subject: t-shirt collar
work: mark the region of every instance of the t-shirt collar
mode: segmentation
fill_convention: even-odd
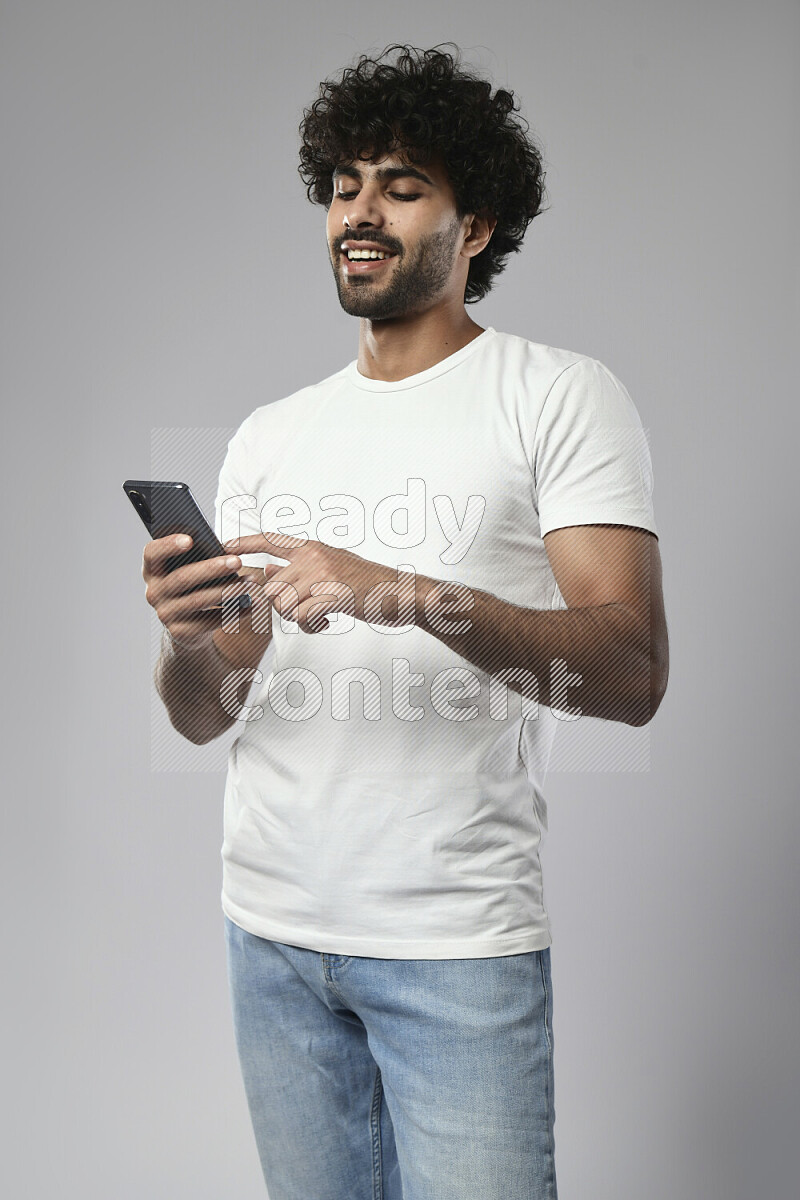
[[[490,326],[470,342],[432,366],[426,369],[396,381],[389,381],[373,379],[363,375],[357,370],[357,359],[349,363],[344,369],[345,374],[351,383],[364,390],[379,392],[387,392],[411,388],[424,384],[459,365],[495,336],[496,330]]]

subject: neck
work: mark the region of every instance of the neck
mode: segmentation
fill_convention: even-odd
[[[366,318],[361,318],[357,368],[359,373],[372,379],[395,382],[430,368],[465,346],[485,330],[469,317],[462,303],[456,310],[434,309],[424,313],[374,322]]]

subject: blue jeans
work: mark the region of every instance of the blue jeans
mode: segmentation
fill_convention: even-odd
[[[236,1045],[269,1200],[557,1200],[554,1155],[554,1083],[550,949],[494,958],[427,960],[382,959],[322,953],[262,939],[224,918]]]

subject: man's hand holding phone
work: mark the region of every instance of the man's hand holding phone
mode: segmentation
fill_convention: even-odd
[[[233,689],[233,695],[253,678],[272,638],[271,609],[263,583],[280,569],[275,563],[260,567],[242,566],[241,555],[223,547],[203,515],[187,484],[179,481],[126,480],[122,487],[151,535],[143,553],[142,570],[147,599],[166,632],[153,678],[175,729],[197,745],[206,743],[233,724],[235,717],[224,697]],[[227,618],[229,611],[236,618],[231,629]]]
[[[186,534],[176,534],[152,540],[145,545],[141,572],[146,585],[146,598],[174,641],[185,648],[198,647],[209,640],[216,629],[221,629],[222,600],[244,592],[251,595],[252,607],[238,616],[245,630],[249,629],[253,614],[257,608],[260,590],[253,585],[264,580],[264,569],[243,566],[239,557],[231,554],[192,563],[168,570],[169,561],[192,547],[192,538]],[[231,582],[229,577],[233,571],[241,581],[241,587]]]

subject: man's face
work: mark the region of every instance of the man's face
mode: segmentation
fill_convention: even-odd
[[[340,164],[334,172],[334,195],[326,217],[329,251],[341,306],[348,314],[377,321],[425,311],[457,290],[462,301],[468,263],[458,257],[470,219],[458,219],[454,194],[443,166],[436,162],[417,168],[396,152],[377,160],[361,160]],[[387,258],[349,259],[349,253],[368,250],[387,253]]]

